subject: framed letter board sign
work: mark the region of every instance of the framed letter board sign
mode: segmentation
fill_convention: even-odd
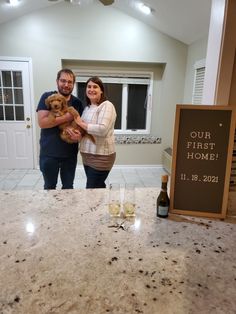
[[[228,106],[183,105],[176,105],[175,130],[173,147],[171,180],[170,197],[170,212],[189,215],[222,218],[226,217],[231,167],[234,141],[235,123],[235,109]]]

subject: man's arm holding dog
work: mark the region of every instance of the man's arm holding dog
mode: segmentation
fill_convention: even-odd
[[[37,112],[38,118],[38,123],[40,128],[51,128],[57,126],[66,122],[70,122],[73,121],[73,116],[69,113],[67,113],[62,116],[56,117],[52,119],[49,114],[50,112],[47,110],[40,110]]]

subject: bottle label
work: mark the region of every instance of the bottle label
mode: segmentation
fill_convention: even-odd
[[[168,215],[168,206],[160,206],[159,204],[158,209],[158,214],[162,216],[164,216]]]

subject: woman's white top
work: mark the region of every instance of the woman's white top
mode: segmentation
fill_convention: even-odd
[[[109,155],[115,153],[115,147],[114,128],[116,117],[116,111],[114,105],[109,101],[107,100],[102,103],[98,105],[91,104],[90,106],[86,106],[81,117],[88,124],[87,131],[90,134],[94,136],[95,140],[95,145],[87,136],[83,137],[80,143],[80,152],[85,153],[95,154],[102,155]]]

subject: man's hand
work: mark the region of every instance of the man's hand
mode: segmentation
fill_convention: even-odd
[[[79,130],[73,128],[67,127],[66,130],[65,130],[70,137],[72,141],[77,142],[79,142],[82,138],[82,136]]]

